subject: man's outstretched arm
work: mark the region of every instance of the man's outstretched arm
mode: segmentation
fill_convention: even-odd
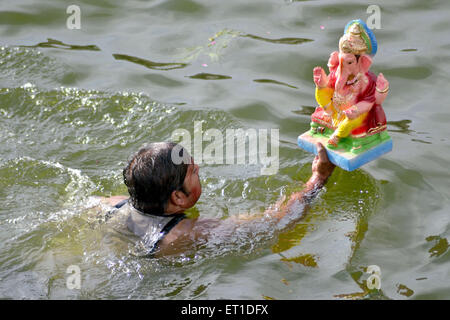
[[[272,209],[267,210],[266,213],[276,218],[280,219],[282,218],[294,210],[298,210],[298,208],[302,208],[304,214],[308,205],[317,195],[333,172],[335,167],[335,165],[329,161],[325,148],[321,143],[317,143],[317,147],[318,153],[315,157],[312,164],[312,175],[302,191],[291,194],[288,201]]]
[[[288,215],[294,216],[292,222],[298,221],[306,212],[310,203],[317,195],[333,172],[336,166],[329,161],[325,147],[319,143],[317,145],[318,154],[314,159],[312,166],[312,174],[302,191],[296,192],[290,195],[288,200],[284,199],[279,200],[275,205],[264,212],[260,214],[242,214],[234,215],[224,220],[214,219],[199,219],[195,222],[194,233],[201,237],[207,235],[209,229],[221,223],[228,222],[233,222],[229,226],[237,225],[252,221],[269,217],[276,223],[284,217]]]
[[[278,223],[284,216],[292,217],[286,227],[296,222],[304,216],[310,203],[316,196],[325,184],[327,180],[331,175],[335,167],[329,160],[325,149],[322,144],[317,144],[318,155],[314,159],[312,166],[312,175],[302,191],[291,194],[287,201],[281,200],[273,208],[267,209],[263,214],[247,215],[249,214],[234,215],[226,219],[212,219],[206,218],[186,219],[182,221],[167,234],[160,244],[161,254],[164,255],[183,251],[194,243],[200,240],[207,241],[212,230],[221,225],[226,229],[231,228],[229,231],[233,230],[240,225],[261,219],[272,218],[272,223]]]

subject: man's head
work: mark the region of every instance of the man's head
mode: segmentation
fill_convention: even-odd
[[[169,213],[180,213],[194,205],[197,201],[201,194],[201,186],[198,174],[199,168],[185,149],[175,143],[169,142],[162,142],[158,143],[151,143],[142,148],[132,156],[127,165],[123,171],[124,181],[128,189],[132,205],[137,209],[145,213],[152,213],[156,214]],[[188,160],[177,164],[177,161],[173,162],[173,152],[177,152],[177,155]]]

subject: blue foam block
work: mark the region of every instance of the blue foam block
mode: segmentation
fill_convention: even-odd
[[[392,139],[387,140],[357,155],[354,155],[348,152],[342,152],[344,151],[330,149],[326,147],[328,139],[320,137],[313,137],[307,132],[298,137],[298,145],[303,149],[316,155],[317,155],[317,150],[316,143],[321,142],[325,147],[329,160],[334,164],[348,171],[352,171],[392,150],[393,146]]]

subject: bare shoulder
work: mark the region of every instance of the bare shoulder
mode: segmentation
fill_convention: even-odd
[[[159,255],[168,255],[180,253],[192,247],[197,242],[206,239],[209,231],[220,223],[220,220],[216,219],[203,219],[197,218],[193,219],[184,219],[171,229],[169,233],[165,235],[159,244]]]
[[[158,245],[157,255],[162,256],[177,254],[182,252],[186,250],[188,246],[192,245],[193,242],[190,235],[193,228],[195,224],[195,219],[183,219],[164,236],[161,240]]]
[[[165,235],[160,244],[160,245],[164,245],[169,244],[174,242],[182,237],[185,237],[190,234],[195,225],[197,219],[183,219],[183,220],[179,222],[176,226],[171,229],[169,233]]]

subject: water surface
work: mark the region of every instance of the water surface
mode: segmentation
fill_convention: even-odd
[[[0,18],[0,297],[19,299],[222,299],[450,299],[450,257],[448,241],[450,234],[449,148],[450,116],[445,100],[449,89],[450,70],[449,1],[297,1],[277,0],[239,1],[169,0],[147,1],[81,1],[81,30],[68,30],[66,9],[72,1],[2,1]],[[259,166],[201,164],[200,176],[204,191],[196,207],[201,216],[223,218],[243,212],[259,212],[274,203],[282,195],[299,189],[309,179],[312,156],[296,147],[297,135],[307,130],[315,102],[312,70],[317,64],[325,67],[329,54],[336,49],[345,24],[352,19],[368,19],[367,6],[377,4],[381,9],[381,29],[374,30],[380,47],[371,70],[383,73],[390,82],[390,93],[384,104],[394,151],[352,173],[337,169],[303,221],[281,234],[260,226],[265,236],[251,236],[242,231],[232,244],[213,243],[199,252],[175,258],[149,259],[133,255],[137,240],[116,232],[94,217],[92,197],[126,194],[121,172],[129,155],[146,142],[167,140],[178,127],[193,132],[194,121],[203,121],[203,129],[216,128],[224,132],[227,128],[280,129],[280,169],[275,176],[261,176]],[[368,265],[378,265],[381,270],[381,291],[369,291],[366,284]],[[81,290],[69,290],[66,285],[67,267],[78,264],[82,277]]]

